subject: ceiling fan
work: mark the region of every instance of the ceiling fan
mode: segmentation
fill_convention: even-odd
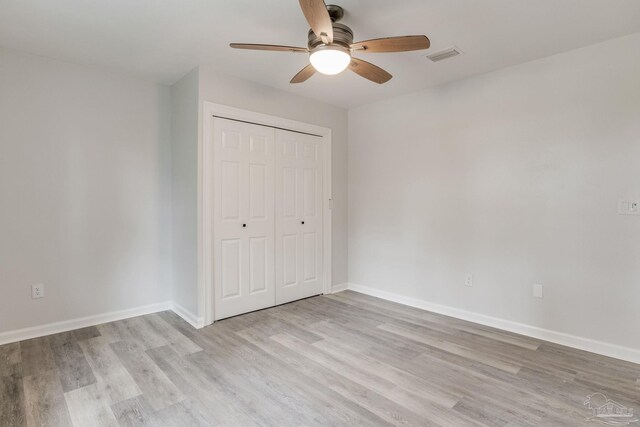
[[[338,74],[347,68],[364,78],[379,84],[386,83],[393,76],[381,68],[370,63],[352,56],[353,52],[376,53],[401,52],[425,49],[429,48],[431,41],[424,35],[417,35],[382,38],[357,42],[353,43],[353,33],[350,28],[337,22],[344,17],[344,11],[340,6],[332,5],[326,6],[323,0],[299,0],[303,13],[311,28],[308,34],[308,48],[276,45],[231,43],[230,47],[238,49],[306,53],[310,55],[310,64],[305,67],[294,76],[290,83],[300,83],[306,81],[317,71],[323,74],[332,75]]]

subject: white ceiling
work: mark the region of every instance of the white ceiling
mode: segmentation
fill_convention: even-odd
[[[305,46],[308,27],[296,0],[0,0],[0,46],[73,62],[94,65],[147,80],[171,84],[199,64],[215,64],[222,72],[340,106],[350,107],[463,78],[640,31],[640,0],[335,0],[347,11],[343,23],[351,27],[357,40],[397,35],[427,34],[433,43],[429,51],[388,54],[363,54],[359,56],[388,70],[395,78],[381,87],[347,72],[333,77],[317,75],[302,85],[289,85],[288,80],[309,61],[306,54],[243,51],[229,49],[228,42],[266,43]],[[453,45],[459,46],[464,55],[439,63],[430,63],[424,55]]]

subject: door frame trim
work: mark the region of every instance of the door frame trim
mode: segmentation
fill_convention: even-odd
[[[324,265],[323,278],[323,294],[331,294],[332,268],[332,200],[331,169],[332,132],[330,128],[323,127],[279,117],[204,101],[202,119],[202,138],[199,138],[198,157],[198,299],[204,302],[198,304],[200,318],[204,318],[204,325],[212,324],[214,320],[213,234],[213,205],[214,199],[213,188],[213,154],[212,139],[214,135],[212,126],[213,116],[248,122],[260,125],[316,135],[323,138],[323,261]]]

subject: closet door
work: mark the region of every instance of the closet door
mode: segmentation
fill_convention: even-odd
[[[274,129],[267,127],[223,119],[214,118],[214,231],[213,240],[215,304],[215,320],[275,305],[274,211]]]
[[[276,130],[276,182],[275,189],[276,221],[276,303],[280,304],[322,293],[323,285],[323,215],[322,183],[323,159],[322,138],[288,131]]]

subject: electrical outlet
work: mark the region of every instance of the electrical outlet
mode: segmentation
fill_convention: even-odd
[[[35,284],[31,286],[31,289],[32,299],[44,298],[44,285],[42,284]]]
[[[533,296],[537,298],[543,298],[543,285],[541,284],[534,284],[533,287]]]
[[[640,215],[640,203],[636,200],[619,200],[618,214],[623,215]]]
[[[465,286],[470,287],[474,286],[473,285],[473,275],[471,274],[467,274],[465,278]]]

